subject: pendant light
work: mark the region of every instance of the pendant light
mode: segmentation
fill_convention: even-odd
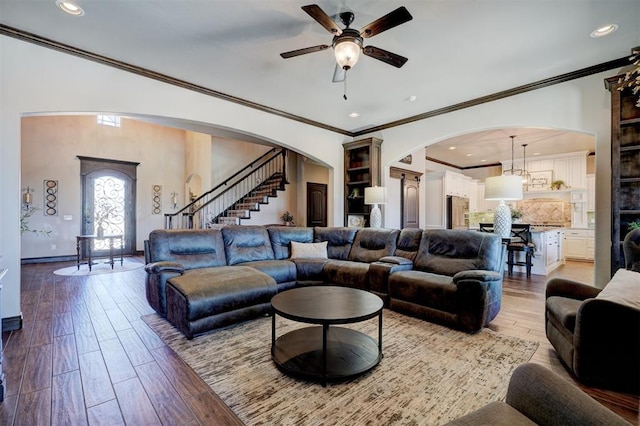
[[[516,136],[512,135],[511,137],[510,135],[511,141],[511,148],[512,153],[511,160],[511,165],[509,169],[503,171],[503,174],[508,175],[513,175],[522,176],[523,174],[523,169],[517,169],[513,166],[515,166],[514,151],[514,141]]]

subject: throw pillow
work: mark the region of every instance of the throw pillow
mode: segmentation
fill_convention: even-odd
[[[602,299],[611,301],[617,303],[635,308],[640,310],[640,273],[624,269],[619,269],[614,275],[610,281],[596,297],[598,299]]]
[[[291,241],[291,258],[327,258],[327,241],[319,243],[302,243]]]

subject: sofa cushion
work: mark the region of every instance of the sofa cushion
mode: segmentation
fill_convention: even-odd
[[[397,299],[410,302],[448,312],[457,313],[457,287],[453,282],[452,277],[448,276],[413,270],[394,272],[389,278],[389,296],[393,299]]]
[[[276,294],[277,288],[273,278],[255,269],[243,266],[204,268],[189,271],[183,275],[169,279],[168,283],[175,290],[184,296],[188,303],[187,319],[191,321],[258,303],[269,301],[272,296]]]
[[[274,254],[276,260],[291,258],[290,248],[292,242],[305,243],[313,243],[313,228],[306,227],[271,226],[267,229]]]
[[[324,281],[324,275],[323,270],[324,266],[328,261],[328,259],[314,258],[292,258],[291,261],[296,265],[297,279],[297,283],[305,283],[310,282],[319,283]]]
[[[398,237],[399,231],[395,229],[366,228],[358,230],[356,234],[348,259],[352,261],[371,263],[376,261],[385,256],[389,256],[394,254],[396,247],[396,241]]]
[[[419,249],[414,262],[415,269],[427,272],[451,276],[461,271],[470,270],[485,270],[501,272],[503,270],[502,259],[503,249],[500,236],[494,234],[463,230],[423,230]]]
[[[261,226],[247,226],[231,225],[221,229],[224,242],[224,248],[228,265],[233,265],[252,261],[267,260],[274,260],[274,254],[267,229]]]
[[[195,230],[191,229],[169,230],[153,230],[149,236],[149,258],[151,262],[171,261],[179,263],[186,269],[213,267],[226,265],[226,255],[222,235],[220,229],[203,229]]]
[[[414,261],[419,247],[422,235],[422,229],[416,228],[407,228],[400,231],[396,245],[396,250],[394,255],[406,258]]]
[[[298,243],[292,240],[291,245],[291,258],[299,259],[306,258],[315,258],[326,259],[328,258],[327,251],[327,246],[328,242],[326,241],[319,243]]]
[[[324,266],[323,271],[325,282],[365,290],[369,290],[369,268],[370,264],[366,263],[340,260],[333,260],[329,259]]]
[[[636,309],[640,309],[640,272],[636,272],[624,269],[618,269],[618,270],[600,293],[595,298],[606,300],[628,306]]]
[[[314,242],[320,242],[327,241],[328,243],[327,250],[329,259],[347,260],[358,228],[338,227],[314,227]]]
[[[262,261],[255,261],[244,263],[239,265],[252,267],[270,276],[278,283],[296,282],[296,267],[294,263],[288,260],[264,260]]]
[[[552,316],[550,319],[561,325],[566,329],[572,333],[574,332],[576,321],[577,312],[582,302],[581,300],[557,296],[552,296],[546,299],[546,305],[547,315]]]

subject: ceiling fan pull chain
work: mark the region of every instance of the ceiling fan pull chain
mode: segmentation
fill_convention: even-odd
[[[346,102],[347,99],[347,74],[348,74],[345,69],[344,87],[344,90],[343,97]]]

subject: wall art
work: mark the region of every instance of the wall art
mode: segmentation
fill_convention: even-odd
[[[162,185],[152,185],[152,214],[156,215],[161,214],[162,208]]]
[[[58,180],[52,180],[48,179],[44,181],[43,188],[44,186],[43,195],[44,198],[43,203],[44,208],[43,209],[45,216],[58,216]]]

